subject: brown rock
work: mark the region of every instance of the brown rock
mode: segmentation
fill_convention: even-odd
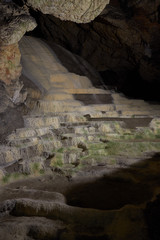
[[[7,85],[10,85],[13,80],[18,79],[21,73],[21,69],[20,60],[21,57],[18,45],[16,42],[15,44],[14,44],[7,46],[1,46],[0,49],[0,81],[1,81]]]

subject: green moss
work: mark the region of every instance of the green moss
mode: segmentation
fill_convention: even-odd
[[[134,157],[143,155],[145,152],[152,151],[158,151],[160,148],[160,142],[125,142],[109,142],[106,146],[106,148],[108,155],[117,155],[130,156]]]
[[[8,63],[10,69],[16,68],[15,67],[15,66],[11,60],[9,60]]]
[[[139,139],[143,139],[143,136],[139,134],[137,134],[134,136],[135,137],[133,138],[138,140]]]
[[[30,166],[31,175],[36,175],[43,174],[45,172],[42,166],[39,162],[34,162],[36,163],[31,163]]]
[[[64,152],[64,148],[60,148],[56,151],[59,153],[63,153]]]
[[[11,174],[8,174],[2,177],[2,182],[5,184],[9,182],[11,176],[9,175]]]
[[[16,173],[6,174],[6,175],[2,177],[1,181],[4,185],[5,184],[15,181],[19,179],[22,179],[30,175],[26,174],[15,172]]]
[[[56,156],[52,159],[51,164],[52,167],[62,167],[63,165],[63,154],[58,152],[57,154],[56,152]]]
[[[45,172],[45,170],[44,169],[40,169],[39,172],[42,176]]]

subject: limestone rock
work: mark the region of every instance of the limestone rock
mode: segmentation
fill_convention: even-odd
[[[20,81],[19,78],[21,74],[21,66],[20,61],[21,55],[19,49],[18,42],[27,31],[31,31],[36,27],[36,23],[34,19],[30,15],[27,7],[20,7],[11,1],[0,1],[0,84],[1,84],[0,88],[1,93],[0,102],[0,111],[1,115],[0,118],[4,120],[1,124],[1,138],[5,134],[10,131],[10,124],[8,119],[7,119],[10,113],[9,112],[14,112],[13,116],[17,115],[16,119],[19,123],[18,118],[17,111],[12,109],[17,107],[15,106],[25,102],[27,95],[26,89],[23,89],[23,85]],[[7,120],[7,126],[4,125]],[[12,130],[14,126],[12,126],[11,128]],[[21,124],[23,123],[20,119]],[[15,123],[13,125],[17,123],[13,122]]]
[[[21,73],[20,57],[21,57],[19,49],[18,44],[19,41],[26,32],[32,30],[36,27],[36,23],[34,19],[30,16],[27,8],[23,7],[21,8],[11,2],[8,3],[0,1],[0,26],[1,24],[0,33],[0,80],[5,86],[9,86],[14,84],[17,83],[18,85],[18,80]],[[13,97],[17,93],[12,93],[14,94],[9,94],[9,97]],[[8,87],[8,93],[12,91],[13,89],[13,85],[10,90]]]
[[[3,45],[8,45],[16,43],[22,38],[25,33],[32,30],[36,27],[36,23],[34,19],[32,17],[25,15],[21,16],[19,16],[12,19],[11,20],[9,26],[8,24],[4,24],[1,28],[0,33],[0,43]]]
[[[101,13],[105,7],[109,2],[109,0],[80,0],[82,1],[76,0],[72,1],[70,0],[66,1],[64,0],[58,1],[60,0],[37,0],[27,0],[27,5],[32,7],[32,8],[40,11],[45,14],[50,14],[61,19],[62,20],[68,20],[79,23],[84,23],[89,22],[91,21]]]
[[[23,7],[24,8],[21,8],[16,5],[12,3],[7,4],[5,3],[0,3],[0,14],[1,12],[0,22],[1,26],[0,31],[0,45],[10,45],[18,42],[27,31],[31,31],[32,30],[36,27],[36,23],[34,19],[30,16],[27,9]]]

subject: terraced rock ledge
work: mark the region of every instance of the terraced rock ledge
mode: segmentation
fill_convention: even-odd
[[[160,190],[159,185],[160,177],[160,105],[146,102],[142,100],[128,99],[121,94],[104,88],[95,88],[87,77],[77,75],[69,72],[61,63],[49,47],[39,39],[24,36],[20,45],[22,57],[23,74],[32,80],[43,93],[43,97],[37,101],[33,101],[34,108],[30,114],[24,116],[24,128],[17,129],[7,137],[6,144],[0,146],[0,177],[1,181],[0,196],[0,234],[2,239],[31,240],[35,239],[42,240],[58,239],[75,240],[125,240],[132,239],[141,240],[158,239],[159,234],[158,228],[152,226],[150,219],[153,218],[152,212],[158,204]],[[31,45],[36,47],[37,51],[32,50]]]

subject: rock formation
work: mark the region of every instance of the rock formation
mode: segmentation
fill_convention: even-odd
[[[11,2],[8,3],[2,0],[0,3],[0,88],[3,93],[1,95],[0,114],[0,118],[2,122],[0,127],[1,131],[1,139],[5,132],[9,131],[14,129],[13,122],[18,126],[14,121],[19,122],[19,126],[22,125],[22,120],[19,113],[17,113],[16,106],[22,104],[26,100],[27,94],[26,90],[23,88],[24,84],[20,81],[19,76],[20,78],[22,68],[20,62],[21,55],[18,44],[19,41],[26,32],[32,30],[36,27],[36,23],[34,19],[29,15],[27,8],[23,7],[19,7]],[[7,115],[12,112],[13,116],[13,120],[12,124],[6,122],[7,118]],[[5,124],[3,126],[3,122],[6,123],[6,127]],[[17,114],[17,118],[15,117]]]
[[[3,141],[0,145],[0,186],[0,220],[0,238],[7,240],[54,240],[159,240],[159,198],[160,190],[159,186],[160,170],[160,107],[158,103],[129,98],[106,87],[96,69],[100,72],[103,77],[115,74],[122,83],[127,79],[130,85],[133,81],[142,79],[146,85],[159,83],[159,1],[130,1],[114,0],[104,9],[108,1],[101,0],[87,1],[14,0],[19,6],[15,5],[11,0],[0,1],[0,55],[0,136]],[[31,15],[35,17],[39,27],[36,31],[49,41],[50,47],[44,40],[29,36],[22,37],[26,32],[35,29],[36,23]],[[73,54],[55,43],[61,44],[77,54]],[[54,16],[61,19],[75,21],[76,23],[61,21]],[[83,24],[94,19],[101,11],[101,14],[91,23]],[[136,69],[136,74],[129,78]],[[22,56],[20,66],[20,51]],[[86,60],[93,64],[93,68]]]
[[[49,0],[26,0],[26,4],[36,10],[38,10],[45,14],[49,14],[59,18],[62,20],[68,20],[79,23],[86,23],[91,21],[100,14],[105,7],[109,2],[109,0],[80,0],[82,1],[76,0],[72,1],[70,0],[66,1],[64,0],[58,1],[60,0],[53,0],[55,1]]]
[[[160,38],[159,9],[159,1],[125,1],[111,0],[99,17],[92,22],[87,24],[78,24],[70,22],[63,22],[56,18],[50,15],[44,15],[39,13],[37,18],[40,32],[42,32],[45,39],[50,39],[86,59],[97,70],[101,72],[107,84],[109,84],[115,80],[118,84],[119,81],[129,93],[129,88],[135,84],[134,93],[140,89],[141,93],[146,90],[146,94],[151,95],[159,95],[156,89],[159,88],[159,82],[160,74],[159,65],[160,61],[159,57],[160,53],[159,42]],[[142,81],[142,89],[140,86]]]
[[[24,8],[21,8],[16,5],[12,3],[7,4],[2,2],[0,4],[0,22],[1,26],[0,31],[0,54],[1,52],[0,59],[0,80],[6,84],[7,85],[11,85],[12,81],[16,81],[19,77],[21,73],[20,58],[20,53],[18,47],[18,43],[22,37],[27,31],[31,31],[32,30],[36,27],[36,23],[34,19],[30,16],[28,10]]]

